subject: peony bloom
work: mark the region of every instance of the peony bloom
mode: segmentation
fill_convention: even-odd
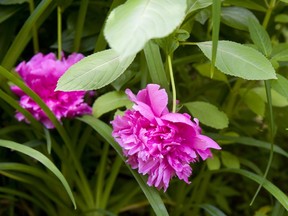
[[[171,178],[175,176],[189,184],[188,178],[192,173],[191,163],[196,162],[200,156],[204,160],[212,156],[210,149],[220,149],[219,145],[207,136],[201,134],[201,129],[197,119],[191,120],[189,114],[171,113],[167,109],[168,97],[164,89],[159,89],[161,86],[154,84],[149,84],[146,89],[140,90],[136,96],[127,88],[126,93],[131,101],[134,102],[132,109],[125,111],[124,116],[118,116],[112,121],[113,131],[112,135],[123,149],[123,153],[127,158],[127,162],[134,169],[138,169],[138,172],[144,175],[148,173],[148,180],[147,182],[149,186],[154,186],[159,189],[164,188],[164,192],[168,188]]]
[[[37,53],[29,62],[21,62],[15,69],[27,85],[29,87],[38,94],[59,120],[63,118],[71,118],[80,115],[89,114],[93,111],[90,106],[84,102],[85,91],[76,91],[70,92],[54,91],[56,87],[57,82],[61,75],[63,75],[68,68],[80,60],[84,57],[82,54],[71,54],[67,59],[63,57],[61,60],[57,60],[55,54],[51,53],[44,55],[41,53]],[[37,103],[36,103],[17,86],[11,86],[11,90],[20,97],[20,105],[31,113],[36,119],[40,121],[48,128],[54,128],[53,124],[42,110]],[[20,121],[25,120],[25,118],[23,114],[18,111],[15,117]]]

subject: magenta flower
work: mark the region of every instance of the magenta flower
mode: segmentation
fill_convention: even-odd
[[[144,175],[148,173],[148,180],[147,182],[149,186],[154,186],[159,189],[164,188],[164,192],[168,188],[171,178],[175,176],[189,184],[188,177],[192,174],[192,170],[190,163],[196,162],[200,156],[204,160],[212,156],[210,149],[221,149],[218,144],[208,137],[201,134],[201,129],[197,119],[191,122],[189,114],[171,113],[167,109],[168,97],[164,89],[159,90],[160,86],[155,84],[149,84],[146,89],[140,90],[136,96],[127,88],[126,93],[131,101],[135,103],[131,109],[126,111],[123,116],[118,116],[112,121],[113,131],[112,135],[122,148],[124,154],[127,158],[127,162],[134,169],[138,169],[138,172]]]
[[[41,53],[37,53],[29,62],[21,62],[15,69],[27,85],[38,94],[59,120],[63,118],[71,118],[80,115],[89,114],[93,111],[88,104],[84,102],[85,91],[71,91],[73,92],[54,91],[58,80],[70,66],[74,64],[84,57],[82,54],[72,54],[67,58],[63,57],[61,60],[57,60],[55,54],[51,53],[44,55]],[[17,86],[11,86],[11,90],[20,97],[20,105],[31,113],[36,119],[40,121],[48,128],[54,128],[53,124],[46,115],[37,103],[36,103]],[[22,113],[17,112],[15,117],[20,121],[24,120],[27,121]]]

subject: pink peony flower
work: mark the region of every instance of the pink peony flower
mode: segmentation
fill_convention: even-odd
[[[58,80],[70,66],[74,64],[84,57],[82,54],[72,54],[67,58],[63,57],[61,60],[57,60],[55,54],[51,53],[44,55],[41,53],[37,53],[29,62],[21,62],[15,69],[29,87],[38,94],[59,120],[63,118],[71,118],[80,115],[89,114],[93,111],[90,106],[84,102],[85,91],[74,91],[72,92],[54,91]],[[36,119],[40,121],[48,128],[54,128],[53,124],[42,110],[37,103],[36,103],[17,86],[11,86],[11,90],[20,97],[20,105],[31,113]],[[23,120],[27,121],[22,113],[18,112],[15,116],[19,122]]]
[[[112,121],[113,131],[112,135],[122,148],[124,154],[127,158],[127,162],[134,169],[138,169],[138,172],[144,175],[148,173],[148,180],[147,182],[149,186],[154,186],[159,189],[164,188],[164,192],[168,188],[171,178],[175,176],[189,184],[188,177],[193,173],[190,164],[198,160],[199,156],[204,160],[212,156],[210,149],[221,149],[218,144],[208,137],[201,134],[201,130],[198,120],[195,118],[193,123],[188,114],[170,113],[167,108],[168,100],[168,96],[164,89],[159,89],[161,86],[154,84],[149,84],[146,89],[140,90],[136,96],[127,88],[126,93],[131,101],[135,103],[131,109],[126,111],[123,116],[118,116]]]

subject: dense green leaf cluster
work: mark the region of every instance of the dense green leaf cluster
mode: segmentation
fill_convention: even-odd
[[[110,0],[0,0],[0,148],[0,215],[176,215],[221,215],[285,216],[288,210],[287,185],[288,177],[286,163],[288,156],[287,140],[288,118],[288,36],[287,0]],[[174,178],[166,194],[146,185],[146,178],[127,166],[120,147],[111,136],[110,120],[132,106],[124,92],[127,87],[136,92],[145,87],[148,83],[156,83],[166,90],[169,96],[169,111],[188,112],[194,118],[198,118],[203,131],[221,145],[222,151],[213,153],[214,157],[204,162],[198,161],[191,165],[193,169],[192,183],[188,185]],[[58,51],[60,57],[62,49],[65,54],[80,52],[87,56],[69,69],[58,81],[57,90],[67,91],[82,90],[95,90],[95,95],[90,102],[93,107],[93,115],[72,120],[68,119],[61,123],[38,96],[14,73],[13,68],[22,60],[28,60],[37,52],[45,53]],[[27,111],[21,107],[9,87],[13,82],[40,106],[55,126],[56,130],[48,130]],[[17,122],[14,116],[16,110],[24,114],[30,124]]]

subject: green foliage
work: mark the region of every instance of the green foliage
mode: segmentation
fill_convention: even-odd
[[[251,80],[257,80],[276,79],[275,71],[270,62],[260,53],[254,49],[234,42],[228,41],[219,41],[218,45],[216,62],[215,63],[216,67],[225,74],[230,75],[236,76],[244,79]],[[212,59],[211,50],[212,52],[212,46],[211,42],[202,42],[197,44],[207,58]]]
[[[186,0],[180,0],[176,1],[170,0],[151,0],[147,1],[135,0],[128,0],[128,1],[111,12],[107,20],[104,33],[109,45],[119,53],[124,56],[128,56],[133,55],[140,51],[149,40],[153,38],[159,38],[164,37],[173,32],[173,31],[181,22],[184,19],[186,7]]]
[[[112,0],[73,0],[0,0],[0,147],[0,215],[87,215],[91,216],[110,215],[195,215],[199,216],[250,215],[280,216],[288,214],[287,186],[288,176],[285,162],[288,157],[287,147],[288,97],[288,54],[287,15],[288,5],[286,0],[216,0]],[[130,108],[132,104],[123,91],[128,88],[135,93],[150,83],[157,83],[168,92],[168,108],[175,107],[177,98],[177,112],[188,112],[199,121],[203,132],[221,145],[222,151],[212,151],[213,156],[204,162],[200,159],[192,164],[193,174],[189,179],[190,185],[174,177],[165,193],[147,185],[147,176],[142,176],[128,165],[120,147],[111,135],[110,123],[116,115]],[[93,108],[93,115],[59,122],[56,116],[39,97],[13,71],[20,61],[27,61],[38,51],[45,53],[60,51],[62,46],[65,54],[80,52],[87,56],[69,69],[58,81],[57,91],[96,90],[95,95],[87,98]],[[42,123],[36,120],[31,113],[21,107],[16,96],[10,90],[10,84],[16,85],[34,100],[57,128],[53,130],[44,129]],[[18,122],[14,116],[16,110],[24,115],[30,123]],[[61,12],[62,28],[57,32],[57,5]]]
[[[127,68],[131,63],[136,56],[123,57],[116,52],[112,49],[104,51],[100,52],[91,55],[83,59],[74,65],[59,79],[56,90],[68,91],[77,90],[85,90],[98,89],[105,86],[109,84],[119,77]]]
[[[211,104],[206,102],[194,101],[196,102],[192,102],[186,103],[184,104],[192,115],[194,117],[198,118],[200,122],[208,126],[218,129],[222,129],[228,127],[229,121],[225,113],[221,111],[218,110],[218,108]]]

